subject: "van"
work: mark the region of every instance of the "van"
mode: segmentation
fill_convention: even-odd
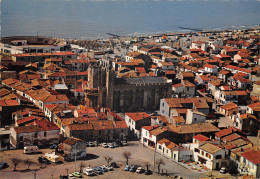
[[[89,167],[88,167],[84,169],[84,173],[88,176],[94,175],[93,169]]]
[[[51,152],[53,153],[45,153],[45,158],[54,163],[58,163],[62,162],[61,158],[57,155],[56,156],[55,152]]]
[[[38,152],[38,147],[36,146],[25,146],[24,149],[24,153],[27,154],[38,153],[39,151]]]

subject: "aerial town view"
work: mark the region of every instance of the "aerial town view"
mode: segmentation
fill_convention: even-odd
[[[188,23],[176,22],[177,26],[171,29],[164,25],[164,15],[156,19],[157,13],[151,15],[150,21],[158,22],[158,28],[148,23],[142,22],[143,18],[149,18],[144,14],[176,3],[177,8],[183,7],[189,3],[201,3],[194,9],[207,8],[216,8],[212,14],[222,12],[219,7],[223,7],[223,13],[226,17],[231,2],[210,2],[197,0],[180,2],[169,1],[162,7],[159,1],[126,2],[120,1],[90,1],[89,11],[94,12],[93,7],[104,9],[110,8],[115,24],[110,20],[106,27],[99,25],[108,14],[95,15],[98,22],[76,19],[81,13],[85,16],[87,12],[77,12],[89,1],[69,0],[59,0],[40,2],[42,0],[24,0],[24,4],[17,0],[3,0],[1,5],[0,76],[0,179],[71,179],[82,178],[133,179],[158,178],[199,179],[236,178],[241,179],[260,178],[260,25],[254,25],[255,21],[260,22],[260,2],[237,1],[231,4],[237,9],[245,7],[255,12],[249,13],[243,12],[235,14],[230,9],[230,19],[220,15],[215,23],[218,27],[206,25],[213,19],[204,20],[204,27],[195,20],[200,12],[194,12],[194,17],[179,16]],[[135,12],[144,17],[126,19],[123,10],[132,11],[135,5],[140,5]],[[150,9],[141,13],[138,9],[148,4],[152,5]],[[84,28],[83,21],[96,27],[88,31]],[[56,17],[48,9],[57,8]],[[119,22],[120,16],[116,13],[121,13],[125,23]],[[115,6],[120,11],[113,14]],[[172,22],[165,19],[167,25]],[[25,19],[32,19],[30,24]],[[42,7],[36,10],[31,7]],[[45,25],[53,22],[53,26]],[[239,16],[239,20],[234,17]]]

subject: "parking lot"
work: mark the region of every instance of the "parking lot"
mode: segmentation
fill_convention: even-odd
[[[165,164],[161,166],[162,170],[173,176],[177,175],[186,178],[199,178],[203,174],[199,174],[187,169],[168,159],[167,159],[159,154],[155,154],[153,150],[145,147],[137,141],[128,142],[129,146],[125,146],[116,148],[105,148],[101,146],[91,147],[87,147],[87,158],[83,160],[78,160],[76,163],[76,170],[79,171],[79,167],[82,162],[86,166],[94,167],[106,164],[106,159],[105,161],[104,156],[109,156],[113,158],[112,163],[113,161],[118,164],[119,168],[117,168],[113,171],[106,172],[102,175],[98,176],[94,176],[94,178],[152,178],[165,178],[165,176],[157,175],[157,164],[155,167],[155,171],[153,175],[147,176],[143,174],[139,174],[132,172],[123,171],[126,164],[126,159],[124,158],[122,153],[125,151],[131,152],[131,155],[129,159],[129,165],[135,164],[133,165],[141,166],[146,169],[145,163],[148,162],[150,165],[149,169],[152,170],[154,169],[154,159],[162,158]],[[53,151],[53,149],[44,149],[40,150],[43,154],[27,155],[23,154],[23,150],[19,150],[7,151],[1,152],[1,161],[6,161],[11,167],[1,170],[0,174],[0,178],[4,178],[11,179],[17,178],[34,179],[34,173],[32,170],[36,170],[36,179],[59,178],[60,175],[67,175],[67,169],[69,174],[75,171],[75,162],[66,162],[62,164],[52,164],[44,166],[44,168],[40,168],[40,166],[37,160],[39,156],[42,156],[44,153]],[[31,170],[26,170],[27,165],[23,164],[19,164],[17,167],[17,171],[13,173],[13,166],[9,160],[13,157],[18,157],[22,159],[30,158],[37,163],[29,167]],[[89,177],[83,174],[84,178],[88,178]]]

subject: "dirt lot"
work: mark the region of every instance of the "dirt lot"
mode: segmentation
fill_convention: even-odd
[[[132,155],[129,160],[129,164],[133,164],[144,167],[147,161],[150,165],[150,169],[153,170],[154,152],[150,148],[144,147],[137,141],[135,142],[129,142],[129,146],[122,147],[110,149],[111,148],[95,147],[87,147],[87,160],[80,160],[76,162],[76,170],[79,171],[79,167],[82,162],[86,166],[96,167],[97,166],[107,164],[103,156],[110,155],[113,159],[120,167],[112,171],[107,172],[102,175],[98,176],[94,176],[93,178],[121,178],[125,179],[132,178],[167,178],[157,174],[157,166],[156,166],[154,174],[150,176],[145,176],[144,174],[140,174],[122,171],[126,165],[126,161],[122,154],[125,151],[130,151]],[[39,156],[45,155],[43,153],[54,151],[51,149],[41,149],[42,154],[37,154],[31,155],[23,154],[23,150],[4,151],[0,153],[1,161],[5,161],[10,165],[8,168],[1,170],[0,174],[0,178],[11,179],[34,179],[34,170],[36,170],[36,179],[59,178],[60,175],[66,175],[66,169],[68,169],[68,173],[71,173],[75,171],[75,162],[68,162],[61,164],[52,164],[41,167],[37,160]],[[165,165],[162,165],[161,169],[168,172],[173,176],[177,175],[186,178],[197,178],[202,175],[200,175],[182,167],[175,163],[165,158],[158,154],[156,154],[156,159],[161,158],[164,160]],[[10,160],[10,159],[14,157],[24,159],[30,158],[32,160],[37,164],[30,165],[30,170],[27,170],[27,165],[22,163],[17,166],[17,170],[15,173],[13,170],[14,168]],[[85,174],[84,178],[89,178]]]

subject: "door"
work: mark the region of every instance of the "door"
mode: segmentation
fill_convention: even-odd
[[[219,163],[216,163],[216,169],[219,169]]]

